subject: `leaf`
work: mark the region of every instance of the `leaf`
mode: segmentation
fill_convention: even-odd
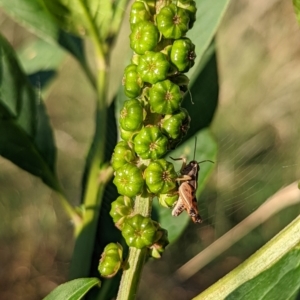
[[[40,71],[44,71],[55,70],[59,68],[63,59],[65,56],[65,52],[56,45],[54,44],[50,44],[42,39],[38,39],[27,43],[17,50],[18,57],[20,61],[22,67],[27,74],[32,74]]]
[[[55,189],[58,189],[55,173],[55,159],[56,151],[54,143],[52,130],[48,119],[44,105],[28,81],[26,76],[21,69],[17,61],[13,50],[7,42],[0,35],[0,154],[25,170],[41,178],[46,184]]]
[[[300,0],[293,0],[293,3],[296,16],[299,24],[300,24]]]
[[[90,35],[100,34],[100,35],[104,41],[109,31],[110,22],[112,17],[113,13],[112,1],[102,0],[80,0],[82,1],[74,0],[42,0],[44,4],[48,9],[63,29],[79,36],[82,36],[86,34],[92,34]]]
[[[0,0],[0,5],[9,15],[23,26],[35,34],[49,43],[58,43],[66,49],[78,59],[82,63],[80,64],[85,64],[85,57],[82,42],[79,38],[71,35],[62,30],[45,7],[40,0]]]
[[[188,139],[197,132],[202,129],[209,126],[213,118],[218,102],[219,89],[218,82],[218,72],[217,67],[216,54],[214,50],[214,44],[212,44],[210,48],[208,48],[205,54],[202,58],[201,64],[198,67],[198,72],[193,74],[195,76],[190,89],[192,100],[189,93],[186,93],[184,99],[182,106],[188,110],[191,119],[190,128],[186,136],[183,141]]]
[[[80,278],[65,283],[60,285],[56,288],[48,295],[42,300],[77,300],[81,299],[87,294],[89,290],[96,286],[100,287],[101,281],[97,278]]]
[[[270,268],[260,274],[242,285],[226,297],[227,300],[242,299],[253,299],[257,300],[264,299],[275,299],[282,300],[295,298],[300,288],[300,249],[299,247],[292,250],[285,255],[276,263]]]
[[[212,42],[224,14],[230,1],[228,0],[213,0],[215,1],[207,0],[195,0],[197,8],[196,21],[193,28],[189,31],[187,35],[192,41],[196,46],[195,50],[196,50],[197,57],[195,61],[195,65],[190,71],[187,75],[192,79],[194,75],[193,74],[198,72],[198,65],[202,65],[201,64],[202,57],[209,46]]]
[[[20,63],[22,67],[28,76],[31,84],[37,88],[42,88],[57,74],[57,70],[60,66],[65,55],[65,52],[61,48],[56,45],[52,44],[40,39],[38,39],[27,43],[21,48],[17,52]]]
[[[190,221],[190,217],[184,211],[179,217],[173,217],[171,214],[171,209],[164,208],[159,205],[157,200],[155,200],[153,205],[154,209],[154,216],[161,225],[164,228],[168,230],[168,236],[170,243],[174,242],[182,233],[187,225]],[[196,160],[199,161],[208,159],[214,161],[216,160],[217,149],[217,145],[208,128],[204,130],[200,131],[197,135]],[[195,141],[193,137],[185,143],[180,146],[175,150],[171,152],[169,156],[171,156],[175,158],[180,157],[187,157],[189,161],[193,159]],[[197,191],[198,207],[201,200],[200,195],[210,174],[214,168],[214,164],[208,163],[202,163],[199,174]],[[181,165],[176,169],[180,170]],[[201,210],[200,213],[201,216]]]
[[[195,300],[206,299],[204,300],[215,299],[275,299],[282,300],[295,298],[300,286],[300,216],[299,216],[271,240],[243,263],[195,298]]]

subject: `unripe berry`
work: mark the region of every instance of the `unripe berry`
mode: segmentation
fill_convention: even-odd
[[[146,127],[142,128],[140,132],[135,136],[134,141],[134,150],[141,158],[146,159],[151,159],[153,160],[158,159],[165,155],[167,151],[168,139],[161,132],[158,127],[152,126],[154,127]]]
[[[144,183],[144,182],[141,170],[136,166],[132,164],[128,163],[116,170],[116,172],[115,177],[113,181],[117,188],[119,194],[130,197],[133,197],[141,193],[143,189]]]
[[[170,163],[163,159],[159,159],[150,163],[144,172],[144,175],[148,189],[153,193],[158,194],[162,193],[163,194],[167,193],[172,190],[176,188],[176,178],[178,177],[175,171],[172,163]]]
[[[110,243],[104,248],[104,252],[103,252],[99,263],[98,270],[102,277],[110,278],[114,276],[117,273],[121,266],[122,262],[122,257],[123,249],[121,245],[117,243]]]
[[[149,217],[145,217],[139,214],[126,218],[124,225],[122,229],[122,234],[125,239],[128,246],[133,247],[140,249],[152,245],[155,241],[156,234],[157,228],[153,221]]]

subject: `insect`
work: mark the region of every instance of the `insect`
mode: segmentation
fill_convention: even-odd
[[[196,194],[198,179],[198,174],[200,170],[199,164],[204,162],[208,162],[215,163],[210,160],[205,160],[198,162],[195,159],[195,155],[197,139],[195,137],[194,159],[187,164],[186,158],[175,158],[169,157],[173,160],[183,160],[182,166],[180,172],[181,176],[177,179],[179,184],[179,190],[178,188],[179,196],[178,201],[176,202],[172,211],[172,216],[179,216],[185,209],[189,215],[194,223],[201,223],[202,219],[198,211],[197,203]]]

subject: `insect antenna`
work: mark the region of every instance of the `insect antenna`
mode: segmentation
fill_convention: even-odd
[[[204,162],[208,162],[215,163],[213,161],[209,160],[204,160],[196,163],[200,164]]]
[[[195,160],[196,147],[197,143],[197,136],[195,136],[195,142],[194,151],[194,155],[193,160]]]

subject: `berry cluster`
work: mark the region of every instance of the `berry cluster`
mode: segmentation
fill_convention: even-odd
[[[163,206],[172,207],[178,198],[176,180],[178,176],[173,165],[162,158],[169,150],[174,149],[189,129],[190,118],[187,111],[180,107],[183,97],[188,88],[189,79],[183,73],[187,72],[194,64],[195,54],[195,47],[189,38],[185,37],[188,30],[192,27],[195,20],[196,10],[195,2],[188,0],[179,0],[174,3],[170,0],[137,0],[132,5],[130,15],[131,32],[130,37],[130,45],[134,52],[131,62],[126,68],[123,79],[125,93],[128,98],[124,103],[120,113],[119,123],[122,140],[116,145],[112,159],[112,166],[115,171],[114,183],[117,187],[120,196],[112,204],[111,215],[117,227],[121,230],[126,242],[130,247],[140,248],[149,247],[152,257],[159,257],[168,243],[167,232],[149,217],[134,213],[134,197],[145,193],[151,197],[157,196]],[[114,250],[114,257],[122,258],[120,247],[115,243]],[[108,260],[116,264],[109,268],[114,271],[122,265],[116,260]],[[106,271],[102,276],[109,276]],[[109,259],[105,258],[100,265]]]

